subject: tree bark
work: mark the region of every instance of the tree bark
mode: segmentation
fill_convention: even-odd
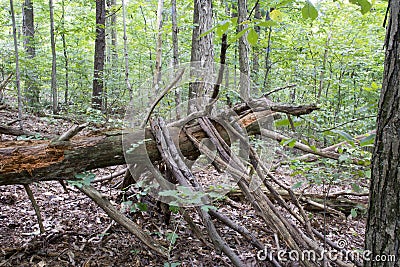
[[[172,29],[171,33],[172,33],[173,54],[172,63],[175,71],[177,69],[179,65],[179,47],[178,36],[177,15],[176,0],[171,0],[171,17]],[[176,111],[176,119],[180,119],[181,113],[180,102],[181,104],[181,95],[180,90],[175,90],[175,105],[177,110]]]
[[[200,71],[197,77],[204,77],[203,81],[207,81],[209,76],[213,71],[214,56],[213,37],[212,32],[200,38],[199,36],[212,28],[212,0],[195,0],[194,3],[193,24],[196,26],[193,28],[192,39],[191,59],[192,67],[191,72]],[[189,84],[189,100],[193,99],[196,99],[196,103],[189,101],[188,110],[188,115],[196,110],[196,105],[201,105],[198,98],[202,97],[206,93],[212,91],[213,86],[204,82],[193,82]]]
[[[95,42],[94,65],[93,87],[92,98],[92,107],[96,109],[103,109],[103,78],[105,55],[105,0],[96,0],[96,37]]]
[[[163,18],[162,14],[163,10],[164,0],[158,0],[157,15],[157,25],[156,52],[156,58],[154,75],[153,80],[153,86],[155,95],[159,94],[159,84],[161,80],[162,57],[162,30]]]
[[[50,35],[51,41],[52,61],[51,84],[52,98],[52,108],[53,114],[58,114],[58,97],[57,86],[56,59],[55,36],[54,35],[54,9],[53,0],[49,0],[50,20]]]
[[[389,0],[390,16],[388,23],[385,44],[386,49],[384,75],[377,119],[377,130],[374,151],[372,161],[372,173],[370,189],[370,205],[369,207],[365,242],[367,250],[371,251],[370,260],[365,262],[365,266],[400,266],[400,2],[397,0]],[[394,261],[376,261],[379,257],[388,259],[392,254],[395,258]]]
[[[250,98],[250,84],[249,61],[249,45],[247,39],[247,32],[239,38],[239,58],[240,80],[240,95],[243,100],[246,101]],[[248,26],[244,23],[247,19],[247,0],[238,0],[238,32],[245,30]]]
[[[15,62],[16,80],[16,84],[18,95],[18,114],[19,126],[22,131],[23,126],[22,123],[22,100],[20,84],[20,76],[19,59],[18,44],[17,39],[16,26],[14,8],[13,2],[14,1],[10,0],[10,5],[12,21],[13,39],[14,43],[15,57]]]
[[[123,32],[124,48],[124,52],[125,72],[125,83],[129,91],[129,98],[131,102],[133,95],[132,87],[129,81],[129,63],[128,50],[127,39],[126,20],[126,11],[125,0],[122,0],[121,2],[122,6],[123,18]]]
[[[62,27],[61,36],[63,47],[63,52],[65,63],[64,61],[65,77],[65,84],[64,99],[64,103],[67,107],[68,106],[69,96],[69,61],[67,48],[65,32],[66,32],[65,25],[65,0],[62,0],[61,5],[62,3],[62,14],[61,19]]]
[[[24,46],[28,60],[32,60],[35,56],[35,44],[34,37],[35,33],[34,24],[34,19],[33,0],[25,0],[23,7],[23,24]],[[27,74],[25,78],[26,80],[25,91],[27,102],[30,106],[34,106],[34,105],[39,103],[39,89],[36,84],[35,79],[36,74],[34,72],[34,68],[30,69],[27,69]]]

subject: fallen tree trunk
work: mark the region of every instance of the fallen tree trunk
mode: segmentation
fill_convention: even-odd
[[[132,143],[140,139],[143,133],[142,131],[134,132],[126,130],[120,131],[107,132],[94,136],[76,137],[68,141],[33,140],[25,141],[9,141],[0,143],[0,185],[21,184],[27,184],[40,181],[73,179],[75,174],[94,169],[117,165],[125,164],[122,141]],[[306,114],[318,109],[315,105],[293,107],[273,105],[274,112],[269,104],[264,99],[258,99],[247,105],[241,104],[235,107],[234,111],[238,114],[242,126],[249,130],[249,134],[255,134],[259,133],[258,123],[261,118],[269,116],[278,111],[294,115]],[[128,162],[156,161],[161,159],[153,136],[148,128],[145,131],[146,140],[135,149],[135,153],[128,156]],[[169,130],[176,133],[176,140],[183,155],[188,158],[196,158],[201,154],[182,130],[179,134],[179,128]],[[207,136],[196,121],[189,125],[191,134],[195,136],[199,141]],[[216,128],[229,144],[229,136],[222,126],[217,124]]]

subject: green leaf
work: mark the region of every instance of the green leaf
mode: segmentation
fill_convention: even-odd
[[[282,22],[283,18],[283,13],[280,11],[276,9],[272,11],[271,11],[269,15],[271,19],[278,22]]]
[[[351,216],[352,218],[356,218],[358,214],[357,213],[357,208],[353,208],[352,210],[351,208]]]
[[[285,139],[280,142],[280,143],[282,146],[286,146],[286,145],[291,148],[293,148],[295,146],[296,140],[297,139],[292,138],[290,139],[285,140]]]
[[[315,145],[309,145],[309,147],[310,147],[312,151],[317,152],[317,149]]]
[[[289,120],[287,118],[285,119],[279,120],[274,122],[276,128],[277,127],[289,126],[290,124]]]
[[[170,205],[169,204],[169,209],[172,213],[177,214],[179,213],[179,207],[178,206]]]
[[[220,37],[228,30],[230,23],[231,22],[227,21],[226,22],[216,28],[216,33],[218,37]]]
[[[178,237],[178,235],[174,232],[172,233],[167,233],[166,236],[167,240],[171,242],[171,244],[175,244]]]
[[[144,212],[148,210],[148,207],[146,203],[138,202],[136,205],[139,210]]]
[[[256,26],[265,27],[270,27],[278,25],[276,24],[278,23],[272,20],[267,20],[269,21],[262,21],[256,24]]]
[[[372,82],[371,84],[371,88],[375,90],[377,90],[379,87],[377,83],[376,82]]]
[[[374,143],[376,134],[372,134],[360,140],[360,145],[361,147],[368,146],[372,146]]]
[[[303,18],[305,19],[310,18],[313,20],[317,18],[318,16],[318,12],[317,10],[311,2],[307,1],[305,5],[301,10]]]
[[[340,163],[345,162],[349,159],[349,156],[347,154],[343,154],[339,156],[338,160]]]
[[[292,186],[293,191],[295,189],[297,189],[301,187],[303,183],[303,181],[300,181],[298,182],[293,185]]]
[[[233,39],[232,42],[235,42],[247,32],[250,28],[248,27],[244,29],[238,33],[236,35]]]
[[[258,36],[257,32],[252,28],[251,27],[247,36],[247,39],[250,45],[255,46],[257,44]]]
[[[360,193],[362,190],[360,186],[358,184],[354,183],[352,185],[351,183],[352,189],[353,191],[357,193]]]
[[[212,210],[216,210],[218,209],[214,206],[210,205],[204,205],[200,208],[204,211],[207,212],[211,209]]]
[[[353,147],[354,145],[354,138],[348,133],[344,131],[338,130],[331,130],[331,132],[336,133],[338,134],[351,144]]]
[[[369,1],[365,0],[350,0],[350,3],[357,5],[361,7],[361,10],[360,10],[362,14],[365,14],[369,12],[372,6],[372,5]]]

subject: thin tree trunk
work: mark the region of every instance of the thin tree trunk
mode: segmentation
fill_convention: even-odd
[[[252,66],[252,77],[254,81],[258,84],[259,78],[258,80],[259,74],[259,67],[260,69],[259,60],[259,48],[258,46],[254,46],[252,50],[253,54],[253,60],[252,58],[253,63]],[[254,9],[254,18],[256,19],[260,19],[262,18],[260,8],[259,2],[257,2]],[[260,35],[261,31],[259,26],[257,26],[256,25],[255,30],[260,37]]]
[[[52,66],[51,81],[52,101],[52,106],[53,114],[57,114],[58,112],[58,96],[57,87],[56,58],[55,38],[54,33],[54,13],[53,0],[49,0],[50,20],[50,35],[51,41],[52,61]]]
[[[267,46],[265,50],[265,70],[263,86],[264,90],[267,86],[267,83],[269,74],[271,69],[270,58],[269,60],[270,55],[271,45],[271,40],[272,28],[270,27],[268,28],[267,39]],[[266,21],[270,20],[269,13],[267,13],[266,17]]]
[[[172,34],[173,54],[173,66],[175,71],[178,67],[179,63],[179,51],[178,32],[177,19],[177,15],[176,0],[171,0],[171,12],[172,30]],[[181,111],[180,106],[179,106],[181,102],[181,95],[180,90],[175,90],[175,95],[176,115],[176,119],[180,119]]]
[[[95,42],[94,65],[93,87],[92,98],[92,107],[96,109],[104,109],[103,102],[103,90],[104,86],[103,79],[104,70],[105,52],[105,0],[96,0],[96,37]]]
[[[153,83],[154,92],[157,94],[159,91],[159,83],[161,80],[162,55],[162,29],[163,19],[162,15],[163,9],[164,0],[158,0],[157,17],[157,26],[156,57],[154,76]]]
[[[125,82],[129,92],[130,101],[131,101],[133,97],[133,93],[131,85],[129,81],[129,60],[128,53],[127,40],[126,21],[126,11],[125,0],[122,0],[121,3],[122,3],[123,21],[123,33],[124,47],[124,51],[125,71]]]
[[[247,32],[239,38],[239,58],[240,80],[240,95],[243,100],[246,101],[250,98],[250,83],[249,60],[249,45],[247,39]],[[238,25],[239,23],[238,30],[239,32],[247,28],[247,24],[241,24],[247,20],[247,0],[238,0]]]
[[[377,119],[377,128],[374,151],[372,161],[371,183],[370,190],[369,207],[366,234],[366,249],[371,252],[369,261],[365,261],[365,266],[400,266],[400,1],[396,0],[389,0],[390,16],[388,21],[385,45],[386,49],[384,75]],[[377,261],[379,256],[381,261]]]
[[[16,84],[18,95],[18,112],[19,126],[21,130],[23,129],[22,118],[22,101],[20,83],[20,78],[19,59],[18,44],[17,40],[16,27],[15,17],[13,1],[11,0],[10,1],[10,5],[12,21],[13,38],[14,42],[15,56],[16,77]]]
[[[117,44],[117,29],[116,31],[117,23],[117,17],[115,8],[116,6],[116,0],[111,0],[111,9],[113,13],[111,15],[110,25],[111,27],[111,48],[112,60],[112,64],[113,68],[117,66],[118,61]]]
[[[62,18],[61,16],[62,28],[61,35],[63,47],[63,51],[65,63],[64,62],[65,74],[65,86],[64,99],[64,103],[66,107],[68,106],[69,82],[69,61],[67,49],[65,33],[66,29],[65,28],[65,0],[62,0]]]
[[[34,24],[34,19],[33,0],[25,0],[23,7],[23,24],[24,46],[28,60],[32,60],[35,56],[35,44],[34,37],[35,33]],[[34,72],[36,68],[32,68],[27,70],[26,80],[25,91],[26,98],[28,105],[33,106],[37,105],[39,102],[39,89],[35,81],[36,75]]]

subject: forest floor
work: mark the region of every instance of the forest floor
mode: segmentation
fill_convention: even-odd
[[[166,225],[155,204],[148,203],[148,210],[144,212],[127,212],[128,216],[159,241],[170,249],[170,260],[165,260],[154,254],[145,247],[131,234],[121,226],[113,223],[103,210],[73,186],[67,185],[68,193],[55,181],[30,185],[41,211],[46,232],[39,235],[39,226],[32,205],[22,185],[0,186],[0,266],[85,266],[231,266],[228,259],[223,255],[217,253],[194,236],[181,214],[172,214],[170,223]],[[345,240],[347,249],[362,249],[364,240],[365,217],[350,218],[322,212],[308,212],[314,227],[333,241]],[[256,214],[247,201],[239,197],[233,197],[214,204],[221,211],[238,224],[247,227],[263,244],[269,244],[270,248],[285,247],[274,232],[265,228],[263,222]],[[241,236],[224,225],[216,222],[217,227],[230,246],[248,266],[269,266],[267,262],[256,259],[258,251]],[[24,120],[26,130],[51,134],[61,134],[73,124],[67,120],[32,116],[27,115]],[[122,176],[109,181],[96,184],[95,187],[117,206],[123,209],[119,201],[120,191],[116,188],[122,180]],[[288,185],[293,185],[301,176],[290,176],[291,170],[283,167],[274,172],[277,178]],[[218,179],[219,174],[210,168],[196,171],[196,175],[201,183],[207,184],[212,179]],[[4,110],[0,110],[0,124],[5,124],[16,119],[16,113]],[[98,178],[121,169],[123,165],[94,171]],[[330,192],[340,191],[351,188],[349,184],[331,187]],[[195,222],[200,224],[200,219],[194,211],[191,215]],[[2,141],[15,139],[15,137],[2,135]],[[310,192],[322,192],[322,189],[313,187]],[[282,266],[296,266],[288,263]],[[170,243],[175,237],[176,243]]]

